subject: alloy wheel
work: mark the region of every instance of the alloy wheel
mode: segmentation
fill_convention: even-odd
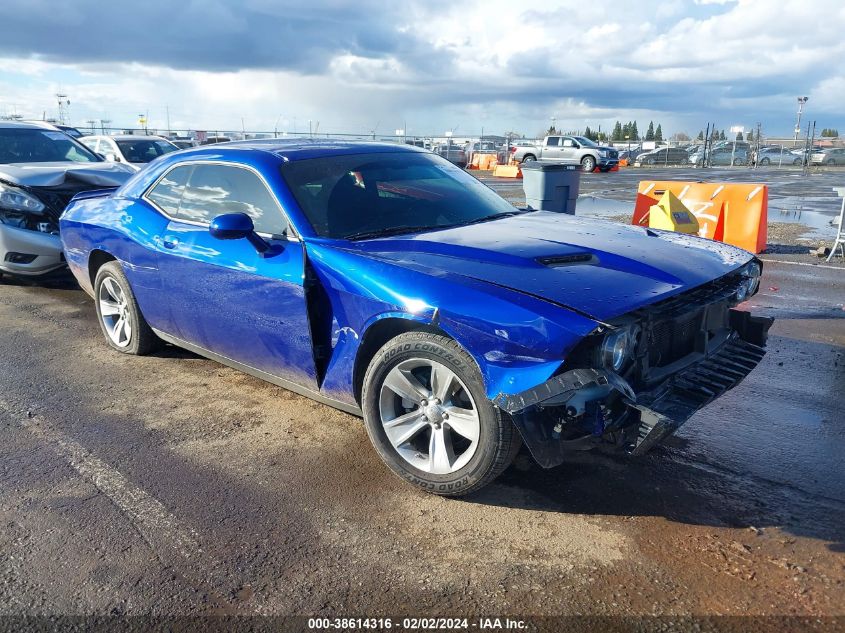
[[[382,426],[389,442],[400,456],[413,467],[430,474],[443,475],[453,473],[466,466],[476,452],[481,429],[479,414],[471,394],[459,377],[445,365],[433,360],[417,358],[400,362],[388,372],[381,387],[379,401],[379,410]]]
[[[110,339],[117,347],[125,347],[129,345],[132,335],[132,326],[129,306],[125,294],[115,279],[107,276],[100,285],[98,296],[101,320]]]

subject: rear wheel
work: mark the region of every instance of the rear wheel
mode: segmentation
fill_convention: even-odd
[[[523,157],[522,162],[525,163],[531,163],[536,161],[536,157],[532,155],[528,154]]]
[[[591,172],[595,169],[596,165],[596,161],[594,157],[588,155],[584,157],[581,161],[582,170],[585,172]]]
[[[380,457],[395,474],[427,492],[447,496],[462,496],[480,489],[497,477],[512,461],[520,446],[520,438],[510,419],[491,403],[486,396],[480,373],[473,359],[454,341],[444,336],[421,332],[411,332],[397,336],[381,348],[371,362],[365,375],[362,401],[365,423],[370,438]]]
[[[761,159],[759,164],[762,166],[766,166],[770,164],[770,159],[766,157],[765,157]]]
[[[156,349],[161,342],[147,323],[138,306],[133,293],[120,265],[116,260],[105,263],[98,271],[94,282],[95,303],[99,324],[108,344],[114,349],[122,353],[137,355],[144,355]]]

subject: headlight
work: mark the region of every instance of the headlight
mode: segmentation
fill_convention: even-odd
[[[0,208],[25,212],[40,213],[44,211],[45,206],[41,201],[27,193],[17,188],[2,184],[0,184]]]
[[[606,158],[608,154],[607,151],[603,151],[603,150],[598,152],[599,156],[603,158]]]
[[[737,294],[737,298],[741,301],[748,297],[752,296],[758,291],[761,274],[761,266],[757,261],[751,261],[742,271],[743,282],[741,288]],[[744,293],[740,299],[740,293]]]
[[[630,349],[630,338],[628,330],[624,329],[620,329],[607,335],[601,347],[601,355],[604,366],[618,372],[620,371],[628,357]]]

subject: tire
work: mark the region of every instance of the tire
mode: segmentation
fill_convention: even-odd
[[[793,161],[792,165],[795,166],[801,166],[803,163],[802,159],[798,158],[797,158]]]
[[[528,154],[523,157],[522,162],[523,163],[529,163],[534,162],[536,161],[536,157],[534,155]]]
[[[686,166],[689,162],[688,158],[683,158],[683,157],[679,159],[677,164],[681,166]]]
[[[94,284],[95,305],[99,324],[106,341],[112,349],[122,353],[136,355],[145,355],[160,347],[161,343],[144,318],[121,267],[118,261],[109,261],[97,271]],[[104,314],[105,308],[109,308],[109,313]],[[119,325],[123,319],[124,326]]]
[[[834,159],[830,159],[824,163],[827,166],[836,166],[837,163],[836,162]]]
[[[395,337],[380,349],[370,363],[364,378],[362,404],[367,432],[379,456],[394,473],[411,484],[429,493],[451,497],[467,495],[488,485],[511,464],[521,444],[521,439],[511,420],[487,399],[482,378],[473,358],[449,337],[424,332],[409,332]],[[451,426],[450,420],[461,420],[460,425]]]
[[[593,172],[596,166],[596,161],[594,157],[588,155],[581,159],[581,165],[583,172]]]
[[[762,166],[768,166],[770,163],[770,159],[766,157],[765,157],[761,159],[759,164]]]
[[[645,164],[648,165],[655,165],[656,163],[656,159],[652,158],[648,158],[645,160]]]
[[[741,166],[745,164],[743,159],[737,158],[735,159],[734,159],[732,164],[735,166]]]

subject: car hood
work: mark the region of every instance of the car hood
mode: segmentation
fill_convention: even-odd
[[[435,276],[471,278],[540,298],[602,321],[610,319],[722,276],[748,262],[753,256],[744,250],[721,243],[681,234],[539,211],[479,224],[407,236],[384,238],[355,243],[349,247],[362,255],[391,262]]]
[[[132,168],[120,163],[99,162],[95,163],[64,162],[26,163],[20,163],[0,164],[0,179],[12,184],[34,187],[48,187],[62,185],[70,173],[74,179],[93,185],[105,187],[122,185],[136,171]]]

